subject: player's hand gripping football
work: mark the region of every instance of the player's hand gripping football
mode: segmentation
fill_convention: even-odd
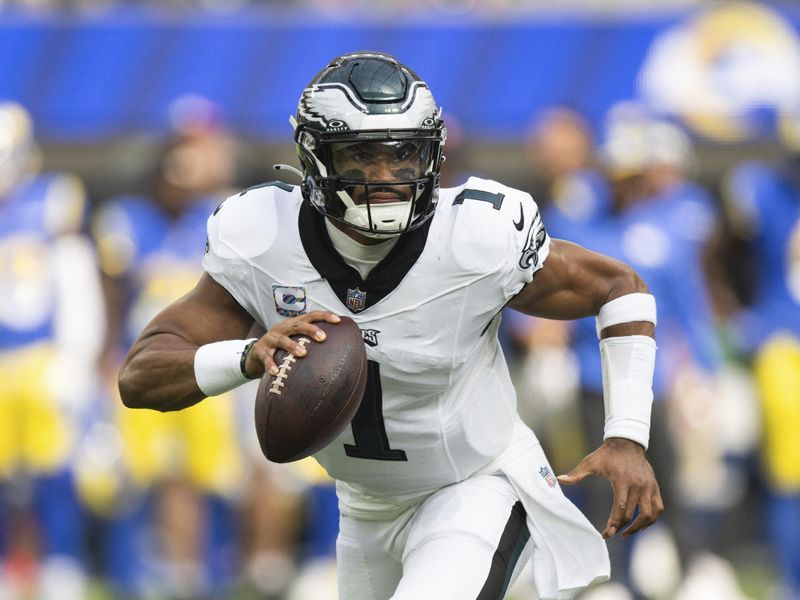
[[[283,349],[297,357],[305,356],[307,352],[303,347],[289,336],[296,335],[306,335],[319,342],[325,341],[326,333],[314,324],[315,321],[326,321],[330,323],[340,323],[340,317],[332,312],[319,310],[295,317],[288,318],[265,333],[251,348],[247,356],[245,364],[245,371],[250,378],[260,378],[266,371],[275,376],[279,371],[273,357],[277,349]]]
[[[567,474],[558,476],[559,483],[570,485],[577,483],[592,474],[600,475],[610,481],[614,492],[613,505],[606,527],[602,533],[604,539],[612,537],[626,524],[631,523],[622,533],[624,538],[653,524],[663,512],[664,507],[659,488],[652,469],[645,456],[644,448],[633,441],[621,438],[609,438],[599,448],[587,456],[573,469]],[[630,522],[638,505],[639,513],[634,522]]]

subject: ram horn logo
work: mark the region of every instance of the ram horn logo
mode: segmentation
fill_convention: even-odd
[[[660,113],[677,117],[693,131],[710,139],[726,142],[742,141],[757,135],[774,134],[774,117],[781,119],[796,116],[800,100],[800,44],[793,26],[779,12],[756,2],[724,2],[695,13],[657,36],[653,42],[639,74],[638,88],[641,92],[641,99]]]

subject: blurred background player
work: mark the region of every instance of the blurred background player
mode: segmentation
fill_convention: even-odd
[[[800,281],[800,122],[795,114],[782,122],[781,138],[784,156],[775,166],[758,161],[747,161],[731,170],[724,181],[724,200],[726,224],[717,257],[734,255],[740,258],[734,269],[728,269],[727,287],[720,303],[736,330],[735,337],[738,347],[751,362],[762,415],[761,471],[767,498],[766,524],[779,568],[781,589],[776,592],[776,598],[800,598]]]
[[[692,163],[691,141],[680,129],[647,113],[640,106],[624,103],[608,114],[605,144],[600,149],[597,168],[593,169],[589,131],[576,114],[558,110],[536,128],[535,149],[543,173],[550,204],[546,217],[551,235],[570,238],[592,249],[626,261],[638,269],[656,297],[659,308],[658,340],[661,356],[654,381],[655,397],[652,460],[666,498],[681,509],[666,515],[671,535],[648,535],[639,545],[652,548],[663,568],[657,573],[638,574],[640,561],[634,561],[630,571],[630,548],[609,541],[617,581],[624,582],[627,592],[618,587],[620,598],[632,593],[650,597],[676,594],[680,575],[690,564],[722,545],[720,508],[728,508],[724,448],[721,444],[722,413],[716,380],[721,362],[702,259],[716,219],[713,203],[705,190],[688,180],[688,169]],[[517,328],[518,339],[524,340],[531,354],[521,372],[536,405],[550,407],[550,415],[534,414],[549,431],[548,441],[566,462],[579,444],[571,443],[599,425],[595,421],[602,418],[602,380],[596,364],[597,347],[593,321],[585,320],[573,325],[538,320]],[[589,485],[574,491],[597,526],[603,522],[604,492]],[[734,598],[739,592],[729,569],[718,560],[711,569]],[[570,403],[580,387],[578,410]],[[550,141],[549,137],[564,137],[558,145]],[[547,367],[541,367],[541,356],[548,358]],[[661,541],[646,546],[647,537]]]
[[[0,307],[0,523],[0,597],[80,600],[86,597],[85,523],[75,489],[72,459],[87,411],[97,396],[96,366],[103,336],[103,305],[95,255],[89,240],[81,233],[87,205],[83,187],[77,178],[61,173],[39,173],[39,159],[30,116],[22,106],[7,101],[0,104]]]
[[[243,485],[244,464],[237,438],[236,408],[231,397],[227,396],[180,413],[166,415],[150,411],[128,411],[115,398],[112,418],[122,435],[122,477],[109,524],[105,554],[116,597],[143,597],[154,593],[167,598],[202,598],[220,595],[234,584],[236,533],[232,501]],[[143,327],[162,308],[191,289],[198,275],[205,244],[205,222],[228,193],[234,174],[235,147],[224,127],[219,108],[201,97],[185,97],[173,103],[171,115],[174,132],[158,160],[149,195],[119,197],[106,203],[95,220],[94,231],[99,249],[109,316],[106,375],[114,382],[120,358]]]
[[[536,195],[559,205],[561,210],[570,214],[574,221],[586,221],[601,216],[605,210],[604,180],[594,164],[594,141],[589,125],[581,114],[567,106],[555,106],[547,109],[537,116],[531,127],[526,140],[526,158],[533,169],[529,187],[536,191]]]

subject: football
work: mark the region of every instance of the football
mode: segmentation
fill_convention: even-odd
[[[322,343],[303,335],[291,336],[306,348],[307,354],[300,358],[282,350],[276,351],[274,359],[280,371],[276,376],[264,374],[258,389],[255,406],[255,421],[258,439],[263,453],[271,461],[281,463],[299,460],[318,451],[330,443],[349,425],[361,402],[367,381],[367,365],[366,350],[359,327],[351,318],[342,317],[340,323],[315,322],[328,336]]]

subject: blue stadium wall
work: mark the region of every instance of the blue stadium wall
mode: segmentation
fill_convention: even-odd
[[[685,12],[661,13],[655,16],[596,19],[550,15],[491,22],[468,15],[423,14],[400,20],[365,19],[353,13],[335,18],[321,13],[250,8],[230,13],[198,12],[167,13],[129,7],[93,15],[0,13],[0,97],[19,101],[33,112],[41,138],[56,141],[96,141],[142,131],[159,133],[167,127],[166,106],[186,92],[204,95],[221,105],[237,133],[256,138],[285,139],[289,132],[288,118],[304,85],[330,58],[349,51],[367,49],[392,52],[427,79],[444,110],[458,116],[469,134],[489,139],[519,141],[525,125],[540,108],[563,103],[585,112],[596,125],[612,103],[635,96],[636,77],[654,36],[687,16]]]

